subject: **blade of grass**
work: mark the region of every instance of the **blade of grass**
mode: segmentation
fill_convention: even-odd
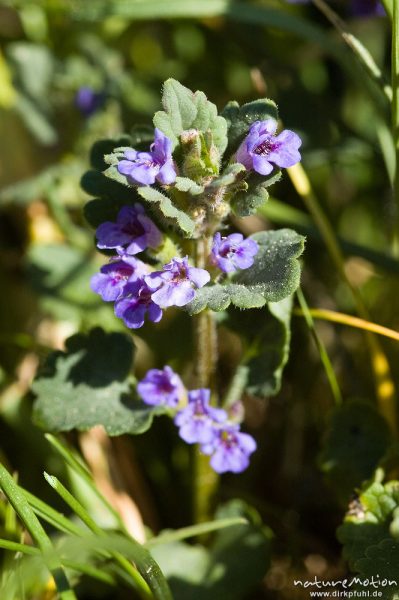
[[[313,3],[322,13],[336,29],[339,33],[344,41],[351,50],[370,78],[377,83],[384,93],[390,103],[392,99],[392,88],[385,79],[380,69],[367,49],[352,33],[347,30],[346,24],[332,8],[323,0],[312,0]]]
[[[41,556],[41,552],[38,548],[24,544],[11,541],[3,539],[0,539],[0,548],[11,551],[15,552],[19,552],[24,554],[37,556]]]
[[[110,554],[115,560],[130,576],[137,590],[143,599],[147,600],[152,597],[162,600],[170,600],[171,598],[168,586],[157,564],[152,558],[146,549],[130,537],[129,542],[135,549],[135,561],[137,569],[123,556],[120,553],[110,552]],[[98,526],[85,509],[72,495],[57,478],[44,472],[44,477],[49,484],[61,497],[73,511],[87,526],[92,531],[100,538],[105,536],[104,531]]]
[[[68,533],[77,536],[81,536],[85,534],[84,530],[69,519],[43,501],[38,498],[23,488],[19,488],[22,490],[26,497],[35,514],[56,528],[65,533]]]
[[[314,318],[337,323],[364,330],[399,341],[399,332],[366,320],[356,317],[327,309],[319,309],[309,308],[308,311],[309,315]],[[296,309],[293,312],[298,315],[306,316],[304,311]]]
[[[393,11],[393,0],[381,0],[382,3],[388,16],[392,19]]]
[[[57,438],[51,434],[45,434],[46,439],[61,456],[72,469],[76,473],[87,483],[96,496],[109,511],[116,520],[122,531],[127,531],[120,515],[101,493],[94,483],[90,472],[86,465],[83,462],[80,456],[65,445]]]
[[[221,519],[211,522],[206,522],[172,531],[164,532],[146,542],[145,546],[150,548],[155,545],[164,544],[186,539],[192,537],[200,536],[218,530],[237,525],[244,525],[249,523],[245,518],[235,517],[237,518],[231,518]]]
[[[116,584],[115,578],[111,575],[101,570],[91,566],[78,563],[66,559],[60,558],[62,565],[67,568],[102,581],[111,585]],[[25,544],[13,542],[8,540],[0,539],[0,548],[17,553],[20,552],[20,553],[32,556],[41,556],[41,552],[38,548]]]
[[[391,75],[393,95],[391,108],[392,112],[391,116],[392,122],[392,131],[394,143],[396,160],[395,167],[395,173],[393,190],[396,210],[394,236],[394,252],[397,257],[399,254],[399,0],[393,0],[392,31],[391,66]]]
[[[53,577],[61,600],[77,600],[74,592],[70,586],[58,556],[55,551],[52,543],[30,506],[24,494],[17,485],[12,477],[0,462],[0,487],[17,514],[44,556],[47,566]]]
[[[92,566],[85,564],[78,563],[65,559],[61,559],[63,565],[67,568],[82,574],[98,580],[112,586],[116,585],[116,579],[110,574],[104,571]]]
[[[314,325],[311,311],[308,306],[302,291],[299,287],[296,293],[301,308],[301,312],[300,314],[304,316],[309,329],[311,332],[320,355],[320,358],[324,367],[327,378],[329,382],[336,406],[342,404],[343,400],[339,385],[331,362],[324,344],[318,334]],[[298,314],[297,310],[293,309],[293,314]]]
[[[306,206],[321,234],[331,258],[335,265],[339,274],[348,287],[353,297],[358,313],[363,320],[370,321],[367,308],[359,291],[348,278],[345,271],[344,257],[339,246],[334,230],[324,213],[312,189],[310,182],[302,165],[299,163],[287,169],[288,174],[294,187]],[[389,364],[377,338],[373,333],[366,331],[366,338],[369,348],[374,376],[377,400],[380,413],[384,416],[393,434],[398,437],[398,425],[396,407],[396,393],[390,370]]]

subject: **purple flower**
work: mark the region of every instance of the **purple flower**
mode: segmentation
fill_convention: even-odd
[[[224,272],[232,272],[238,269],[246,269],[252,266],[254,262],[254,257],[257,253],[259,249],[258,243],[251,239],[244,239],[243,235],[238,233],[233,234],[223,237],[218,231],[214,236],[213,244],[210,259],[213,264],[218,266]]]
[[[82,86],[76,93],[75,98],[75,105],[84,116],[88,117],[98,110],[102,105],[104,103],[105,97],[104,93],[95,91],[91,88],[86,86]]]
[[[352,0],[351,5],[351,11],[353,15],[362,17],[373,16],[385,16],[386,14],[385,10],[381,2],[377,0]]]
[[[257,446],[253,437],[239,431],[239,425],[228,423],[215,430],[215,434],[210,443],[205,443],[200,450],[206,454],[212,454],[210,462],[211,467],[218,473],[223,473],[229,471],[236,473],[241,472],[247,468],[249,464],[249,456],[255,451]]]
[[[179,401],[185,390],[184,386],[180,378],[169,366],[165,366],[162,370],[154,369],[149,370],[146,375],[137,385],[137,390],[139,395],[146,404],[153,405],[165,405],[174,408],[178,405]]]
[[[154,142],[150,147],[150,152],[141,152],[133,149],[125,151],[124,155],[126,160],[121,160],[118,164],[118,172],[126,176],[131,183],[141,185],[150,185],[154,184],[156,180],[162,184],[172,184],[176,178],[176,172],[173,161],[172,154],[172,141],[162,133],[159,129],[155,128],[155,135]]]
[[[352,15],[361,17],[374,16],[385,16],[386,14],[385,10],[382,4],[379,0],[351,0],[350,10]],[[287,2],[295,4],[303,4],[310,3],[310,0],[286,0]]]
[[[214,408],[209,406],[210,394],[210,389],[200,388],[202,389],[193,390],[188,393],[189,403],[185,408],[178,412],[174,420],[175,424],[179,427],[179,435],[185,442],[190,443],[211,444],[215,436],[215,425],[224,422],[227,418],[227,413],[222,409]]]
[[[134,255],[144,250],[148,247],[156,248],[162,241],[162,235],[150,218],[146,216],[144,209],[140,204],[137,203],[132,206],[125,206],[120,209],[117,218],[116,223],[108,221],[101,224],[96,231],[97,243],[97,247],[101,249],[115,249],[122,254],[124,250],[127,254]]]
[[[100,295],[104,301],[115,301],[122,295],[125,287],[128,282],[134,281],[148,273],[148,268],[143,262],[133,257],[126,256],[115,257],[107,264],[101,267],[100,272],[94,275],[91,279],[90,285],[92,290]]]
[[[273,169],[273,163],[279,167],[291,167],[302,159],[298,150],[301,144],[301,140],[297,134],[289,130],[283,130],[280,134],[276,136],[277,122],[273,119],[269,119],[264,121],[257,121],[252,124],[250,128],[249,133],[240,146],[237,152],[237,161],[243,164],[248,170],[252,169],[262,175],[267,175],[271,173]]]
[[[115,312],[116,316],[122,319],[129,328],[133,329],[137,329],[143,326],[145,318],[145,314],[148,312],[149,321],[158,322],[162,319],[162,311],[160,307],[152,301],[151,296],[152,291],[148,287],[143,279],[137,279],[137,280],[126,284],[123,291],[123,296],[116,301],[115,306]]]
[[[163,266],[163,271],[157,271],[150,274],[145,277],[145,282],[152,291],[152,300],[161,307],[164,308],[175,305],[180,307],[189,303],[195,296],[194,288],[200,288],[210,281],[210,275],[206,270],[189,266],[187,257],[181,259],[177,258],[172,259],[171,262]]]

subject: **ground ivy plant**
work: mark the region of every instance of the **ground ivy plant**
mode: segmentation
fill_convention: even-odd
[[[184,311],[193,324],[192,347],[186,353],[188,365],[178,374],[171,366],[159,364],[138,381],[130,375],[135,348],[130,336],[120,333],[106,333],[98,328],[68,339],[65,352],[51,354],[34,384],[36,422],[53,431],[84,430],[101,423],[110,435],[141,433],[150,427],[154,415],[169,414],[186,444],[197,444],[202,454],[210,457],[210,465],[217,473],[244,471],[256,446],[254,438],[240,429],[245,416],[241,401],[244,391],[264,397],[278,391],[282,371],[288,355],[291,296],[299,284],[300,270],[298,259],[304,249],[304,239],[293,230],[261,231],[246,238],[240,231],[240,218],[253,214],[268,198],[268,187],[279,180],[282,170],[299,162],[300,137],[290,130],[279,131],[277,108],[273,101],[264,98],[241,106],[231,101],[220,114],[202,91],[193,92],[171,78],[164,83],[161,111],[154,114],[154,129],[137,128],[130,137],[96,142],[92,152],[92,169],[82,178],[83,189],[97,197],[86,204],[85,217],[94,228],[97,248],[104,253],[104,264],[91,280],[91,290],[112,306],[117,317],[123,321],[127,332],[152,327],[156,335],[158,324],[171,309]],[[218,328],[220,324],[241,336],[242,351],[227,386],[218,376]],[[169,363],[174,364],[179,338],[169,339]]]

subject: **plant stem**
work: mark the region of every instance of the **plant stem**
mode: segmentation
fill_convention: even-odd
[[[391,61],[392,65],[391,79],[392,91],[392,134],[394,142],[396,161],[394,183],[393,189],[395,205],[395,214],[394,249],[395,256],[399,256],[399,0],[393,0],[392,31],[392,57]]]
[[[304,315],[307,325],[312,334],[325,370],[326,375],[329,382],[336,406],[342,405],[343,400],[338,381],[336,377],[335,372],[323,342],[319,336],[314,325],[312,312],[309,308],[300,286],[297,291],[297,297],[301,307],[300,314]]]
[[[215,391],[215,369],[217,362],[217,331],[213,313],[207,309],[194,316],[194,349],[195,371],[195,380],[197,388],[211,388],[211,393]],[[218,486],[218,476],[209,465],[209,457],[203,455],[195,445],[193,451],[193,505],[194,521],[197,523],[209,520],[211,516],[211,503]],[[205,268],[207,258],[210,252],[211,239],[205,237],[196,241],[196,267]]]

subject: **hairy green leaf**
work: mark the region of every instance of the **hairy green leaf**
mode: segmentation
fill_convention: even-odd
[[[120,333],[105,333],[101,328],[95,328],[86,335],[80,334],[74,335],[66,341],[66,352],[54,352],[49,355],[43,369],[38,375],[31,388],[37,396],[34,407],[34,421],[48,431],[68,431],[72,429],[86,430],[96,425],[103,425],[109,435],[120,435],[124,433],[138,434],[147,430],[150,426],[154,415],[162,411],[152,409],[133,398],[129,383],[129,375],[133,358],[134,347],[129,337]]]
[[[393,516],[399,505],[399,481],[391,481],[383,485],[376,481],[365,487],[358,498],[352,501],[343,524],[337,529],[337,537],[343,545],[343,556],[349,563],[351,570],[356,573],[361,581],[377,577],[391,579],[395,584],[380,587],[384,600],[393,600],[395,592],[399,592],[399,571],[398,567],[399,553],[399,543],[391,536],[390,525]]]
[[[195,222],[187,215],[173,205],[169,197],[163,194],[155,188],[148,186],[137,187],[137,193],[145,200],[151,203],[155,203],[163,215],[167,219],[172,220],[173,224],[178,225],[184,234],[185,233],[189,237],[194,233],[195,227]]]
[[[187,192],[192,195],[197,195],[201,194],[204,190],[203,186],[199,185],[191,179],[187,177],[176,177],[175,184],[176,189],[183,192]]]
[[[251,172],[245,181],[242,190],[235,194],[232,200],[232,208],[234,213],[238,216],[243,217],[248,216],[254,213],[268,200],[269,196],[267,188],[281,179],[281,170],[277,169],[278,170],[267,177],[261,176],[255,172]]]
[[[165,111],[158,111],[154,117],[154,125],[160,129],[164,134],[170,138],[176,147],[178,139],[182,132],[191,129],[196,129],[204,133],[208,131],[212,133],[213,142],[216,146],[222,155],[227,145],[227,125],[225,120],[222,116],[218,116],[216,106],[208,100],[203,92],[198,91],[194,93],[174,79],[168,79],[164,85],[162,103]]]

